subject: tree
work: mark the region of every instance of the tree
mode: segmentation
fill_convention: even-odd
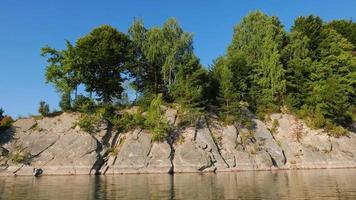
[[[49,112],[49,106],[45,101],[41,101],[39,105],[39,107],[38,112],[43,116],[48,116]]]
[[[324,39],[320,44],[318,50],[320,53],[320,60],[313,63],[314,68],[311,77],[312,82],[310,91],[308,95],[307,104],[314,107],[320,108],[321,112],[325,118],[331,119],[339,123],[345,122],[346,118],[345,114],[351,105],[355,105],[355,84],[356,64],[356,60],[352,53],[353,45],[334,30],[332,29],[325,29],[321,34]]]
[[[171,95],[176,103],[180,104],[182,108],[182,118],[191,124],[195,123],[201,114],[205,107],[206,101],[204,98],[206,94],[205,93],[208,86],[208,74],[206,70],[200,65],[199,60],[195,56],[188,59],[187,64],[180,66],[177,70],[176,74],[175,83],[170,85],[170,91]]]
[[[318,52],[316,51],[320,43],[323,39],[321,35],[321,33],[323,29],[323,22],[321,18],[317,16],[311,15],[305,17],[303,16],[298,17],[294,22],[294,24],[291,29],[292,31],[296,31],[301,33],[309,39],[309,47],[312,59],[318,59]]]
[[[132,44],[128,36],[107,25],[103,25],[93,30],[87,35],[79,39],[76,43],[76,52],[81,62],[76,67],[76,69],[81,76],[82,82],[85,86],[87,92],[95,92],[99,100],[103,101],[105,103],[110,103],[115,98],[120,98],[123,91],[122,83],[124,79],[121,74],[124,72],[125,67],[129,66],[133,59],[134,53]]]
[[[310,57],[309,44],[309,39],[301,33],[296,31],[292,31],[288,36],[289,41],[283,50],[282,56],[283,63],[285,67],[286,89],[287,95],[285,100],[285,104],[290,108],[295,109],[300,109],[304,104],[307,97],[308,88],[311,83],[310,80],[310,76],[312,61]]]
[[[332,20],[332,21],[326,24],[325,27],[334,29],[336,31],[350,42],[352,43],[354,47],[354,52],[356,49],[356,23],[351,20]]]
[[[193,57],[192,35],[183,31],[183,30],[175,19],[169,19],[163,26],[162,28],[156,27],[146,29],[142,21],[135,21],[129,30],[129,34],[132,41],[134,42],[136,55],[136,62],[133,68],[129,70],[131,75],[135,80],[133,81],[136,86],[135,88],[140,88],[140,92],[147,94],[154,94],[163,93],[164,97],[165,98],[169,97],[171,87],[176,83],[178,71],[180,67],[184,67],[189,62],[189,58]]]
[[[68,41],[66,41],[66,49],[59,51],[53,48],[49,47],[45,47],[41,49],[41,55],[44,57],[48,57],[47,61],[48,65],[46,67],[46,73],[45,75],[47,83],[53,83],[58,92],[62,95],[62,99],[67,98],[68,104],[71,104],[71,97],[70,95],[73,90],[75,90],[75,98],[77,94],[77,87],[80,83],[80,77],[77,71],[75,70],[78,60],[75,49],[72,44]]]
[[[218,99],[219,105],[220,115],[227,123],[231,123],[238,119],[240,111],[240,96],[238,92],[235,88],[233,84],[233,79],[234,79],[232,71],[231,71],[227,65],[220,65],[221,69],[219,70],[220,74],[219,81],[219,94]]]
[[[59,103],[59,105],[62,110],[62,111],[67,112],[65,111],[70,111],[72,108],[71,103],[71,99],[70,92],[65,92],[64,94],[63,92],[61,99]]]
[[[241,89],[243,95],[243,99],[247,101],[253,110],[259,109],[259,110],[263,111],[272,107],[274,108],[279,105],[285,90],[284,70],[280,60],[280,54],[285,38],[282,26],[277,17],[269,17],[261,12],[257,11],[249,14],[249,15],[243,18],[242,22],[235,27],[234,32],[233,40],[228,49],[226,59],[230,66],[230,70],[234,72],[234,77],[238,77],[237,80],[241,80],[241,83],[236,83]]]

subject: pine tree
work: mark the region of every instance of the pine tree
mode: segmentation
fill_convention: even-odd
[[[283,51],[283,60],[285,67],[286,87],[287,95],[285,99],[285,103],[289,108],[294,109],[300,109],[305,102],[306,98],[307,90],[310,84],[310,73],[312,62],[310,57],[309,44],[309,39],[305,36],[303,36],[300,32],[294,31],[289,34],[289,41],[287,45]]]
[[[231,123],[235,121],[239,118],[240,108],[239,103],[240,105],[240,96],[238,92],[235,88],[233,84],[233,79],[234,79],[232,71],[231,71],[227,65],[222,65],[220,69],[219,70],[220,74],[219,79],[219,94],[218,98],[220,114],[221,118],[227,123]]]
[[[321,33],[323,29],[323,22],[321,18],[317,16],[311,15],[305,17],[303,16],[298,17],[294,22],[294,26],[293,24],[291,31],[297,31],[301,33],[309,39],[309,45],[308,49],[310,49],[310,52],[312,60],[318,59],[319,58],[319,54],[317,51],[317,49],[320,43],[323,39],[321,35]]]
[[[319,45],[318,50],[320,53],[320,60],[314,62],[313,66],[314,66],[311,78],[313,82],[311,85],[311,89],[308,95],[307,104],[311,106],[320,108],[321,111],[324,117],[328,118],[340,123],[346,120],[345,115],[350,106],[354,105],[355,89],[356,60],[352,53],[353,45],[335,31],[331,29],[325,29],[321,34],[325,38]]]
[[[195,57],[190,57],[186,65],[181,65],[178,69],[176,76],[175,83],[171,85],[170,89],[172,97],[176,103],[180,104],[183,117],[187,123],[194,124],[205,108],[205,104],[208,103],[204,99],[205,92],[207,87],[208,77],[207,71],[200,65],[199,60]]]

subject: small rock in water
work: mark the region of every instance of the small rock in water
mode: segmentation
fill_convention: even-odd
[[[36,177],[40,176],[41,174],[42,176],[43,170],[40,168],[33,168],[33,175]]]

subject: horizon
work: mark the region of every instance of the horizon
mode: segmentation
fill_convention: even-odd
[[[288,31],[297,17],[313,14],[321,17],[325,22],[335,19],[344,19],[351,20],[356,17],[356,1],[346,0],[342,3],[329,0],[325,1],[319,0],[312,2],[306,0],[290,3],[274,0],[267,2],[259,0],[254,2],[244,3],[240,1],[225,1],[216,3],[200,1],[196,2],[182,1],[178,3],[172,3],[161,1],[155,3],[141,2],[137,1],[133,2],[126,1],[119,3],[112,2],[104,4],[86,3],[64,1],[59,5],[47,5],[43,1],[27,2],[23,3],[6,1],[0,9],[0,26],[7,31],[0,32],[0,68],[3,73],[0,82],[0,108],[4,109],[6,114],[15,118],[32,114],[37,114],[38,103],[43,100],[49,103],[51,110],[58,109],[59,96],[52,84],[46,84],[44,76],[46,63],[46,59],[40,56],[40,48],[48,45],[57,49],[63,49],[67,38],[71,43],[88,33],[94,28],[106,23],[125,33],[135,18],[142,19],[147,27],[160,26],[170,17],[176,18],[185,30],[194,34],[194,45],[195,53],[204,67],[208,67],[215,58],[225,54],[226,48],[230,44],[233,34],[233,27],[240,22],[242,18],[252,11],[259,10],[269,15],[277,16]]]

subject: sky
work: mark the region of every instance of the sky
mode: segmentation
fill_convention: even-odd
[[[103,24],[109,24],[125,34],[135,18],[143,19],[147,27],[160,26],[170,17],[174,17],[178,20],[185,31],[193,33],[195,52],[205,67],[209,66],[215,58],[224,54],[232,39],[234,25],[240,22],[242,18],[252,11],[259,10],[268,14],[278,16],[288,32],[296,17],[312,14],[319,15],[325,22],[334,19],[356,19],[356,0],[175,0],[101,0],[56,0],[0,0],[0,106],[4,109],[5,113],[13,117],[26,116],[37,113],[39,102],[43,100],[49,103],[51,109],[58,109],[59,95],[51,84],[46,84],[44,78],[46,59],[40,56],[40,49],[46,45],[59,49],[64,48],[65,40],[74,42],[80,37],[88,33],[94,28]]]

